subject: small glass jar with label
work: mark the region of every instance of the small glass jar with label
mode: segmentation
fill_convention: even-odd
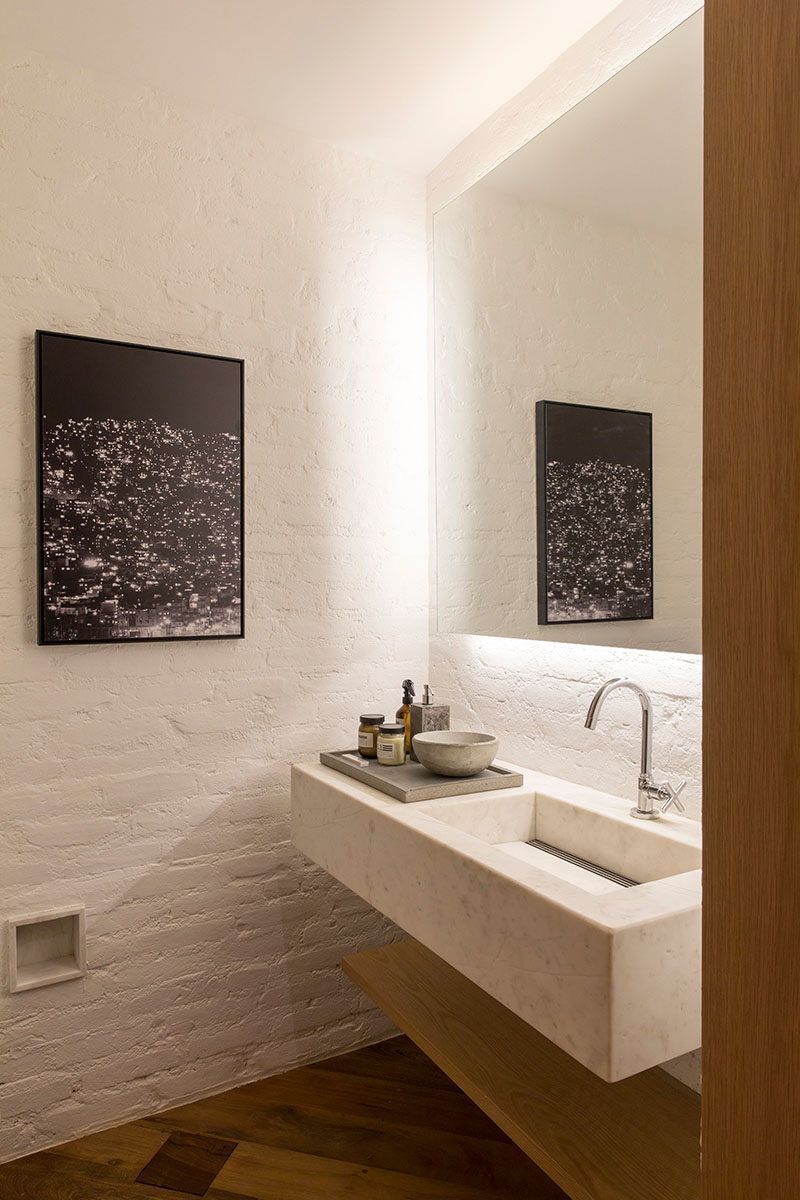
[[[388,766],[403,765],[406,757],[405,742],[406,727],[404,723],[390,723],[380,725],[377,740],[377,760],[380,765]]]
[[[377,740],[379,728],[385,719],[385,714],[366,714],[360,716],[360,724],[358,730],[358,749],[361,757],[375,759],[377,754]]]

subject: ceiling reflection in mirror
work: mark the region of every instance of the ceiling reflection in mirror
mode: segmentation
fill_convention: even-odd
[[[437,608],[439,631],[699,653],[701,599],[702,136],[702,12],[686,21],[433,217],[436,423]],[[590,428],[607,417],[589,412],[589,424],[578,422],[564,462],[546,462],[540,437],[538,482],[536,412],[541,402],[650,414],[652,469],[631,482],[629,463]],[[646,576],[641,557],[650,552],[651,603],[632,604],[625,591]],[[640,534],[634,553],[625,546],[634,497]],[[549,513],[550,548],[544,543],[544,520],[537,520],[537,481],[539,514]],[[548,623],[547,611],[576,614],[562,623]],[[551,606],[541,602],[545,567]],[[566,561],[553,560],[553,548],[566,548]],[[641,515],[650,503],[646,544]],[[629,619],[629,613],[651,612],[653,618]]]

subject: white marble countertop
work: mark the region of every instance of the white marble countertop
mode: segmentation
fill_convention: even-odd
[[[534,771],[523,770],[524,786],[406,805],[317,762],[292,768],[293,840],[299,849],[601,1076],[615,1080],[698,1047],[700,1040],[700,826],[695,822],[673,815],[642,823],[630,816],[631,802]],[[524,845],[533,836],[637,881],[637,886],[595,885],[595,880]]]

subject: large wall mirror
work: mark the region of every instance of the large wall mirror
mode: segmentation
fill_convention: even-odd
[[[700,652],[701,568],[702,129],[703,12],[684,22],[433,217],[436,427],[437,598],[439,631],[690,652]]]

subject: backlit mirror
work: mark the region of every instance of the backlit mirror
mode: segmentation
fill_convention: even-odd
[[[438,630],[442,631],[692,652],[700,651],[701,565],[702,135],[702,12],[686,21],[434,216],[434,277]]]

